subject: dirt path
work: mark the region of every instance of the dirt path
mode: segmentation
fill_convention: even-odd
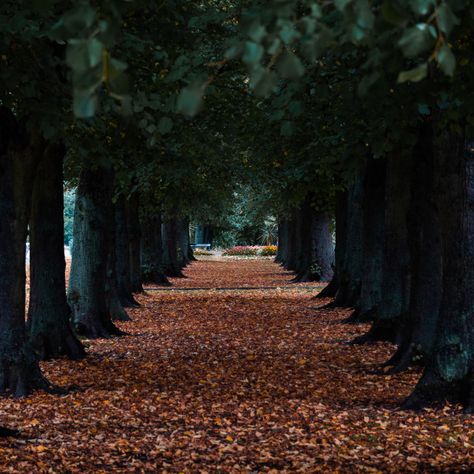
[[[395,410],[420,376],[414,371],[395,377],[382,377],[367,373],[391,354],[390,346],[351,347],[345,343],[368,328],[340,325],[347,312],[314,311],[311,284],[291,285],[291,276],[268,260],[197,261],[186,270],[187,278],[172,281],[181,288],[208,288],[189,292],[155,291],[139,297],[143,308],[131,311],[134,321],[120,326],[131,335],[111,340],[88,342],[89,357],[83,362],[58,361],[42,364],[48,377],[58,385],[78,387],[63,397],[38,393],[24,400],[1,400],[0,404],[1,422],[24,430],[22,440],[0,440],[0,472],[137,472],[412,472],[469,470],[474,450],[474,421],[453,408],[416,414]],[[213,288],[254,287],[262,286],[273,289],[217,291]]]

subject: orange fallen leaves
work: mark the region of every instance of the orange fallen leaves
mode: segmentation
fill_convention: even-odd
[[[290,283],[291,276],[267,259],[194,262],[186,271],[187,279],[173,279],[174,288],[206,288],[192,291],[152,291],[138,297],[143,307],[130,311],[134,321],[120,325],[129,335],[114,339],[87,342],[89,357],[80,363],[64,360],[43,363],[44,372],[53,382],[73,388],[64,396],[38,393],[24,400],[0,399],[1,423],[22,430],[21,439],[0,439],[0,472],[62,473],[249,472],[386,472],[467,471],[474,465],[474,418],[462,414],[458,407],[448,405],[441,410],[425,410],[418,414],[398,410],[399,404],[413,387],[420,374],[414,369],[396,376],[382,376],[369,373],[394,350],[388,343],[353,348],[345,343],[368,328],[339,324],[348,311],[317,311],[312,296],[317,285]],[[273,289],[215,291],[214,287],[269,287]]]

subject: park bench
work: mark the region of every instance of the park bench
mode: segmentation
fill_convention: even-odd
[[[191,244],[192,249],[200,249],[209,250],[211,249],[211,245],[210,243],[207,243],[203,244]]]

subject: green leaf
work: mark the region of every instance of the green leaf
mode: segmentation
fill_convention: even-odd
[[[162,135],[170,133],[173,127],[173,122],[170,118],[166,117],[162,117],[159,122],[158,125],[158,130]]]
[[[445,43],[439,50],[436,55],[436,59],[440,67],[444,73],[448,76],[453,76],[455,70],[456,64],[456,60],[454,55],[450,47]]]
[[[95,9],[90,6],[91,5],[83,4],[78,7],[66,13],[63,18],[63,24],[66,29],[71,33],[75,34],[82,31],[86,28],[90,28],[94,23],[96,19],[96,13]]]
[[[320,6],[316,3],[312,3],[310,6],[311,12],[311,16],[317,19],[321,18],[322,16],[322,10]]]
[[[421,115],[429,116],[431,113],[430,107],[426,104],[419,104],[418,106],[418,110]]]
[[[253,42],[247,41],[244,47],[244,53],[242,59],[243,62],[248,65],[253,65],[257,63],[262,59],[264,52],[264,48],[259,44]]]
[[[459,25],[460,21],[452,11],[450,7],[444,2],[436,11],[437,17],[437,22],[439,27],[441,31],[447,35],[449,35],[455,25]]]
[[[395,5],[393,1],[389,0],[385,0],[381,8],[381,12],[384,19],[388,22],[394,25],[399,26],[404,26],[408,21],[408,17],[406,16],[405,11]]]
[[[288,21],[284,21],[286,22],[281,23],[281,27],[279,35],[283,42],[288,45],[301,36],[300,34],[295,28],[293,23]]]
[[[281,135],[285,137],[289,137],[292,136],[295,130],[295,126],[293,122],[289,121],[285,121],[282,125],[280,131]]]
[[[178,98],[177,103],[177,112],[187,116],[194,117],[199,111],[202,105],[204,89],[195,84],[187,87],[182,90]]]
[[[275,73],[271,71],[265,69],[262,73],[259,74],[259,77],[254,79],[252,87],[256,96],[261,97],[265,97],[273,92],[277,85],[277,77]]]
[[[296,117],[300,116],[303,112],[304,110],[304,106],[302,102],[300,101],[293,101],[289,103],[288,109],[289,111],[292,116]]]
[[[416,13],[420,15],[424,15],[428,14],[435,2],[434,0],[410,0],[410,4],[413,11]]]
[[[427,24],[423,23],[420,23],[413,27],[406,29],[399,41],[398,44],[406,57],[414,57],[432,47],[434,39]]]
[[[427,76],[428,70],[428,65],[426,62],[410,70],[400,72],[398,79],[398,83],[409,82],[419,82]]]
[[[74,100],[73,105],[74,115],[79,118],[92,118],[95,114],[97,107],[97,99],[95,95],[91,94],[87,91],[78,91],[76,90],[74,94]]]
[[[338,10],[343,11],[346,7],[351,1],[352,0],[335,0],[335,5]]]
[[[293,52],[286,50],[280,57],[276,65],[276,67],[279,73],[283,78],[292,79],[296,79],[304,75],[305,69],[301,61]]]
[[[377,81],[380,77],[380,72],[376,71],[372,73],[364,76],[361,80],[358,86],[358,95],[363,96],[367,94],[371,88]]]
[[[102,62],[103,44],[95,38],[84,40],[70,40],[66,55],[66,63],[74,70],[80,72],[86,71],[99,65]]]
[[[250,39],[256,43],[260,43],[262,40],[266,35],[266,27],[256,22],[254,22],[249,28],[247,32]]]
[[[365,30],[370,29],[373,27],[375,19],[374,15],[368,1],[366,0],[359,0],[356,5],[357,23],[359,27]]]

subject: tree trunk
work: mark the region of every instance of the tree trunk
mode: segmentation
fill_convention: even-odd
[[[435,152],[435,159],[439,166],[440,187],[437,191],[441,235],[442,263],[442,290],[439,315],[424,321],[424,329],[435,335],[435,340],[422,377],[406,405],[410,407],[418,407],[445,400],[462,401],[472,411],[474,399],[473,383],[474,321],[474,142],[454,135],[452,131],[446,139],[446,145]]]
[[[123,305],[119,295],[117,279],[117,226],[112,222],[109,229],[108,238],[107,274],[105,290],[106,305],[108,313],[113,321],[130,321],[131,319],[127,313]],[[128,245],[127,247],[127,258],[128,256]],[[112,219],[116,216],[112,215]]]
[[[345,212],[339,214],[344,216],[344,233],[341,234],[344,239],[342,246],[344,253],[338,272],[339,278],[339,288],[334,302],[334,306],[339,307],[354,307],[360,297],[362,274],[363,244],[363,219],[362,206],[363,184],[363,167],[361,166],[348,186],[348,190],[345,194],[347,199],[347,203],[344,207]]]
[[[144,292],[142,284],[143,283],[141,267],[141,234],[139,206],[139,198],[137,194],[133,194],[129,199],[126,204],[129,241],[130,263],[130,273],[131,289],[133,293],[140,293]]]
[[[35,165],[37,157],[28,144],[26,135],[9,109],[1,107],[0,112],[0,278],[0,392],[8,392],[18,396],[24,396],[36,389],[46,389],[50,386],[41,373],[37,359],[27,340],[25,322],[25,247],[29,214],[31,206],[31,194]]]
[[[438,207],[436,203],[439,171],[434,161],[433,136],[432,122],[428,122],[422,127],[418,144],[415,149],[411,175],[411,197],[407,220],[409,251],[410,257],[409,264],[411,269],[410,280],[410,297],[406,312],[400,317],[398,334],[396,342],[400,345],[395,354],[385,365],[392,366],[390,372],[398,372],[405,369],[414,362],[419,363],[430,356],[435,335],[436,321],[438,316],[442,287],[441,239]]]
[[[355,339],[353,343],[360,343],[380,341],[399,342],[399,334],[402,322],[406,318],[409,306],[410,288],[410,259],[407,218],[410,201],[411,158],[409,153],[404,153],[400,155],[394,154],[387,158],[386,177],[384,246],[383,255],[381,298],[373,324],[368,333]]]
[[[73,323],[76,330],[79,334],[90,338],[111,337],[109,336],[122,334],[114,325],[107,307],[106,291],[110,233],[113,224],[112,191],[112,170],[102,165],[95,165],[94,168],[86,167],[82,170],[76,195],[76,201],[74,221],[71,274],[68,292],[68,299],[73,311]]]
[[[200,243],[203,243],[213,245],[214,231],[212,226],[210,225],[205,225],[203,229],[203,242]]]
[[[31,213],[29,226],[30,230],[30,295],[28,317],[29,338],[34,351],[43,360],[66,356],[72,359],[82,359],[85,355],[84,348],[73,332],[71,325],[71,311],[67,302],[65,279],[63,196],[63,161],[65,150],[63,146],[50,144],[46,148],[38,165],[34,182]]]
[[[288,252],[286,261],[284,267],[286,270],[291,271],[295,270],[296,266],[296,262],[298,253],[297,240],[297,229],[298,225],[297,218],[297,211],[298,210],[294,209],[291,211],[291,215],[288,221]]]
[[[141,218],[141,233],[142,239],[141,243],[142,269],[143,279],[145,283],[165,286],[170,286],[171,284],[165,275],[163,269],[163,245],[161,231],[162,223],[161,214],[142,213]]]
[[[336,196],[336,235],[335,258],[335,267],[333,276],[330,282],[315,298],[319,298],[336,297],[339,287],[339,277],[345,257],[345,248],[347,217],[347,191],[339,191]]]
[[[313,281],[329,281],[332,279],[334,272],[334,249],[333,238],[330,229],[330,218],[327,213],[313,211],[312,217],[311,236],[312,234],[311,254],[312,252],[311,261],[314,268],[312,273]]]
[[[163,250],[163,256],[164,272],[167,277],[183,277],[178,258],[178,232],[176,218],[170,217],[164,221],[162,228]]]
[[[312,246],[313,242],[312,235],[312,223],[313,211],[311,208],[310,198],[308,197],[298,209],[297,214],[298,216],[296,220],[297,224],[296,240],[297,242],[297,255],[295,268],[296,276],[294,280],[300,282],[313,281],[315,277],[312,266]]]
[[[367,163],[363,189],[362,207],[363,211],[363,250],[361,284],[360,296],[353,314],[347,321],[351,322],[366,322],[374,319],[379,304],[381,300],[383,255],[384,245],[385,193],[386,159],[378,159],[368,158]]]
[[[286,261],[287,257],[287,250],[288,228],[288,223],[287,219],[280,219],[278,226],[278,245],[277,254],[274,262],[284,265]]]
[[[190,262],[190,260],[188,257],[188,252],[190,244],[189,233],[189,221],[186,217],[181,219],[177,219],[178,245],[178,259],[180,267],[183,268],[187,266]]]
[[[133,294],[131,272],[131,249],[129,234],[128,218],[125,199],[122,197],[118,199],[115,205],[115,265],[116,289],[120,302],[123,307],[138,307],[139,305],[134,298]]]

